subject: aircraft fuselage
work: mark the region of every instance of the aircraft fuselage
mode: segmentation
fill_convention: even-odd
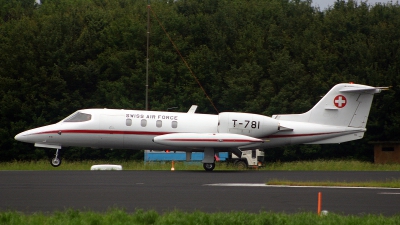
[[[207,146],[190,143],[185,146],[179,145],[166,145],[153,142],[155,137],[168,134],[176,134],[176,138],[186,133],[215,134],[219,134],[219,115],[195,114],[172,112],[147,111],[129,110],[102,109],[87,109],[77,111],[91,116],[90,120],[80,121],[68,121],[69,117],[55,124],[37,128],[23,132],[17,135],[16,139],[21,141],[34,143],[41,147],[58,148],[72,146],[99,148],[128,149],[145,149],[160,150],[187,151],[190,149],[195,152],[197,148],[202,148]],[[296,122],[279,121],[278,123],[282,126],[292,127],[288,131],[276,129],[276,132],[270,135],[260,136],[254,136],[264,141],[253,146],[250,145],[247,149],[256,148],[269,148],[283,145],[313,142],[343,135],[345,133],[356,133],[365,131],[365,129],[353,129],[342,127]],[[259,121],[234,118],[230,121],[235,127],[241,123],[249,123],[247,127],[242,129],[232,129],[228,130],[232,135],[239,134],[254,137],[250,131],[260,129],[258,126]],[[254,124],[253,129],[250,123]],[[214,147],[218,148],[218,144]]]
[[[258,114],[229,112],[224,112],[217,115],[201,114],[195,113],[196,106],[192,107],[187,113],[177,112],[107,109],[87,109],[79,110],[58,123],[29,130],[16,135],[15,140],[31,143],[38,147],[53,148],[57,150],[51,165],[58,166],[62,163],[58,158],[58,149],[69,146],[122,149],[141,149],[183,151],[190,152],[197,151],[204,152],[203,167],[209,171],[215,169],[214,156],[216,152],[229,151],[240,157],[242,149],[264,149],[294,144],[322,144],[341,143],[362,138],[366,130],[366,125],[374,94],[387,89],[383,87],[374,87],[352,83],[348,84],[343,83],[335,85],[310,111],[300,114],[281,114],[270,117]]]

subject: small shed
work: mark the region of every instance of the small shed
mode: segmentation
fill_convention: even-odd
[[[374,145],[374,163],[378,163],[382,164],[389,163],[400,163],[400,141],[378,141],[374,142],[369,142],[369,143]]]

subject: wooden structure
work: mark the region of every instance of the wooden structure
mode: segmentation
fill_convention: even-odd
[[[400,141],[379,141],[375,142],[369,142],[369,143],[374,145],[374,163],[378,163],[382,164],[389,163],[400,163]]]

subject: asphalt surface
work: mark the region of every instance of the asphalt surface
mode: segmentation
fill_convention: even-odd
[[[333,188],[311,187],[274,187],[258,186],[273,178],[300,181],[383,181],[393,179],[400,179],[400,172],[311,172],[263,171],[216,171],[212,172],[194,171],[0,171],[0,210],[15,210],[28,213],[63,211],[70,208],[82,210],[90,210],[104,212],[113,207],[122,208],[131,213],[137,209],[153,209],[161,213],[177,209],[189,212],[197,210],[208,212],[220,212],[239,211],[254,212],[267,211],[291,213],[308,211],[317,212],[317,206],[318,192],[322,192],[322,209],[329,212],[358,215],[369,214],[395,215],[400,213],[400,189]],[[224,186],[227,184],[257,184],[254,186]]]

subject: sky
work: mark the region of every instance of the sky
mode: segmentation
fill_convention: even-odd
[[[323,10],[329,7],[329,6],[333,6],[336,0],[312,0],[312,6],[319,6],[321,10]],[[374,5],[379,2],[382,3],[386,3],[393,2],[391,3],[396,4],[397,0],[368,0],[367,3],[371,5]],[[362,1],[358,0],[356,1],[359,3]],[[364,2],[367,0],[363,0]],[[347,0],[346,1],[347,3]]]

